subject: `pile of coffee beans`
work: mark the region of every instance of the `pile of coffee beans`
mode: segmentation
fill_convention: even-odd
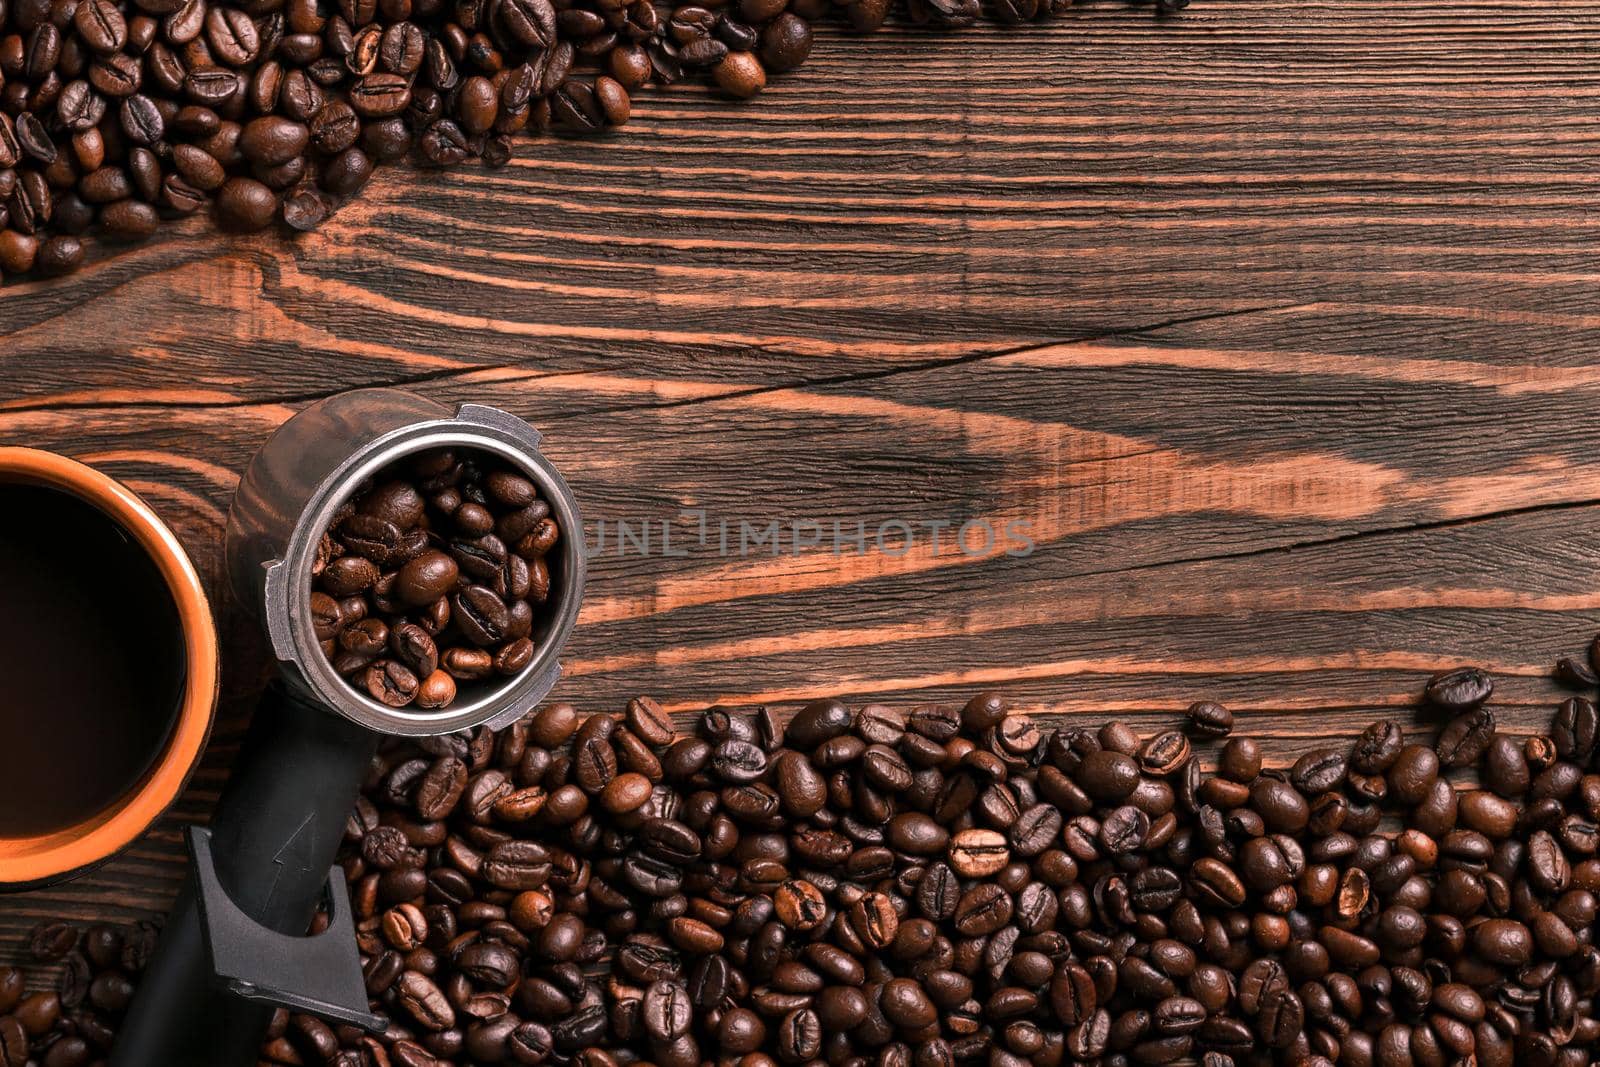
[[[493,166],[509,160],[511,136],[521,131],[592,133],[627,123],[633,94],[645,87],[704,77],[735,97],[753,97],[771,74],[795,69],[810,55],[813,22],[836,12],[861,31],[883,26],[898,0],[668,0],[31,0],[0,0],[0,275],[70,273],[85,260],[83,236],[92,229],[113,242],[150,238],[162,220],[210,209],[219,226],[253,232],[278,222],[298,231],[316,228],[343,199],[361,190],[378,164],[412,157],[426,165],[448,166],[476,157]],[[968,26],[982,14],[981,0],[904,0],[903,14],[915,23]],[[989,14],[1008,23],[1063,15],[1071,0],[991,0]],[[1188,0],[1157,0],[1159,12],[1174,10]]]
[[[142,922],[125,928],[106,924],[91,925],[81,932],[67,923],[41,923],[30,936],[29,953],[35,960],[56,966],[60,974],[53,988],[28,988],[28,976],[18,967],[0,967],[0,1067],[85,1067],[90,1064],[103,1065],[121,1018],[131,1003],[136,982],[154,952],[161,931],[154,922]]]
[[[521,673],[533,660],[535,615],[549,599],[552,580],[548,560],[562,533],[533,480],[489,455],[436,448],[397,460],[351,496],[321,539],[314,563],[310,607],[314,630],[333,668],[376,700],[390,707],[446,708],[457,697],[458,686]]]
[[[505,731],[387,742],[372,764],[343,849],[371,1002],[392,1024],[372,1037],[280,1012],[261,1055],[263,1064],[353,1067],[502,1064],[916,1067],[1203,1063],[1370,1067],[1585,1067],[1599,1041],[1600,948],[1593,943],[1600,881],[1600,720],[1591,691],[1562,702],[1547,733],[1515,738],[1497,728],[1489,675],[1468,667],[1434,677],[1423,700],[1440,727],[1429,741],[1388,720],[1272,768],[1219,704],[1194,704],[1183,727],[1141,736],[1124,723],[1045,728],[986,692],[959,706],[807,705],[791,717],[708,708],[682,731],[654,700],[638,698],[619,716],[548,705]],[[97,931],[83,940],[47,927],[35,938],[39,955],[71,959],[60,993],[23,998],[15,974],[0,974],[0,1065],[99,1063],[138,961]],[[1593,671],[1581,664],[1561,677],[1592,691]]]

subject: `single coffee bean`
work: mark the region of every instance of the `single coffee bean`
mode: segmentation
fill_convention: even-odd
[[[328,192],[347,197],[357,192],[367,183],[373,172],[373,162],[360,148],[351,146],[327,161],[324,167],[321,180],[323,186]]]
[[[245,159],[253,163],[269,166],[285,163],[304,152],[309,142],[309,128],[303,124],[280,116],[269,115],[254,119],[244,125],[239,142],[239,149]]]
[[[454,1025],[456,1016],[448,998],[427,976],[416,971],[405,971],[396,983],[397,1003],[417,1025],[426,1030],[436,1032],[445,1030]]]
[[[1128,797],[1133,791],[1139,781],[1139,766],[1132,758],[1120,752],[1102,749],[1089,753],[1083,760],[1076,779],[1093,798],[1104,803],[1116,803]]]
[[[1368,726],[1357,741],[1351,755],[1351,768],[1360,773],[1372,775],[1385,773],[1398,757],[1404,745],[1403,733],[1395,723],[1388,721],[1379,721]]]
[[[456,682],[449,672],[439,669],[425,676],[419,685],[415,699],[419,707],[434,709],[446,707],[454,701],[457,691]]]
[[[1234,725],[1234,718],[1231,712],[1222,705],[1211,701],[1199,701],[1190,705],[1186,712],[1189,729],[1200,737],[1217,738],[1224,737],[1232,732]]]
[[[922,987],[912,979],[896,978],[887,983],[883,989],[880,1002],[880,1009],[887,1020],[894,1025],[909,1030],[919,1030],[934,1023],[938,1016],[937,1010]]]
[[[1440,761],[1433,749],[1422,745],[1412,744],[1401,749],[1387,775],[1391,795],[1399,804],[1412,805],[1420,803],[1432,789],[1440,771]]]
[[[38,254],[34,264],[35,269],[45,276],[59,276],[75,272],[81,267],[85,254],[83,245],[77,238],[67,235],[57,235],[46,239],[39,247]]]
[[[626,712],[626,721],[629,729],[642,740],[651,746],[662,747],[668,745],[676,738],[675,729],[670,717],[657,701],[649,697],[639,697],[629,701]]]
[[[457,647],[448,649],[441,654],[441,666],[454,678],[461,681],[472,681],[488,677],[493,670],[493,662],[490,654],[481,650]]]
[[[641,1017],[646,1033],[656,1041],[669,1042],[687,1033],[693,1020],[694,1008],[687,990],[681,983],[670,981],[656,981],[645,991],[641,1007]]]
[[[1305,794],[1316,795],[1330,792],[1343,784],[1347,771],[1346,755],[1339,747],[1319,748],[1300,757],[1292,767],[1290,777],[1295,787]]]
[[[1553,673],[1556,680],[1564,685],[1579,689],[1594,689],[1600,686],[1600,677],[1587,659],[1573,656],[1565,656],[1557,660]]]
[[[1552,725],[1551,737],[1555,744],[1557,754],[1564,758],[1586,763],[1592,759],[1600,736],[1600,713],[1593,702],[1578,696],[1562,702]]]
[[[160,109],[152,99],[142,94],[135,94],[123,100],[119,113],[122,130],[131,143],[147,146],[158,144],[165,136],[165,121]]]
[[[1492,710],[1486,707],[1479,707],[1455,717],[1440,733],[1434,747],[1441,763],[1445,768],[1459,768],[1475,765],[1480,760],[1495,736],[1496,724]]]
[[[243,232],[259,231],[269,225],[277,214],[278,206],[277,197],[270,188],[261,182],[249,178],[235,177],[229,179],[218,191],[215,210],[219,224],[225,228]]]
[[[1523,966],[1532,958],[1533,940],[1530,931],[1522,923],[1508,919],[1489,919],[1474,928],[1472,942],[1475,951],[1490,963],[1505,966]]]
[[[380,660],[367,668],[364,677],[365,688],[372,698],[390,707],[402,707],[415,700],[420,684],[416,675],[405,666],[392,660]]]
[[[62,960],[77,947],[79,935],[78,930],[66,923],[57,922],[47,923],[36,924],[29,936],[29,951],[33,958],[40,961],[51,962]]]
[[[1010,860],[1010,850],[1005,836],[992,830],[974,828],[958,832],[951,838],[949,846],[949,863],[956,873],[965,878],[983,878],[991,876],[1006,867]]]
[[[117,53],[126,45],[128,38],[127,22],[121,9],[113,0],[89,0],[79,5],[73,17],[73,24],[80,39],[96,53]]]
[[[1493,693],[1493,683],[1487,674],[1478,668],[1464,667],[1436,675],[1428,681],[1424,691],[1424,698],[1430,703],[1442,709],[1454,712],[1463,712],[1483,703]]]
[[[1168,731],[1150,738],[1141,745],[1138,752],[1138,759],[1141,767],[1148,774],[1162,776],[1174,773],[1187,762],[1191,754],[1191,747],[1184,735],[1176,731]]]
[[[794,69],[803,64],[811,52],[813,37],[810,25],[803,19],[792,13],[783,12],[762,29],[760,59],[768,71],[783,73]]]
[[[143,202],[128,199],[104,206],[98,216],[105,237],[119,241],[140,241],[153,236],[158,228],[159,216],[155,208]]]
[[[506,605],[490,588],[473,584],[452,597],[453,617],[464,635],[474,644],[483,647],[497,644],[505,639],[510,623],[510,616]]]

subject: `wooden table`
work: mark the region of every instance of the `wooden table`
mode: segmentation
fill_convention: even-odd
[[[1101,3],[1047,28],[822,35],[811,63],[746,106],[687,89],[642,97],[627,131],[605,140],[526,142],[505,170],[388,171],[316,236],[221,239],[197,220],[64,280],[0,290],[0,440],[65,451],[129,481],[176,527],[213,590],[228,652],[226,690],[209,758],[172,818],[125,856],[69,886],[0,903],[0,956],[40,916],[139,917],[163,907],[181,875],[176,828],[208,811],[267,668],[260,641],[218,584],[221,529],[237,474],[270,430],[308,401],[353,386],[403,385],[444,400],[500,404],[540,425],[592,522],[652,529],[651,553],[602,545],[560,695],[587,709],[615,709],[641,691],[688,712],[710,703],[792,705],[813,694],[907,702],[952,699],[997,686],[1023,711],[1168,724],[1191,699],[1221,698],[1280,756],[1381,714],[1405,716],[1428,672],[1464,660],[1495,670],[1504,721],[1523,730],[1547,722],[1550,662],[1600,630],[1600,335],[1596,153],[1600,146],[1600,21],[1590,3],[1501,4],[1202,0],[1179,20]],[[741,522],[763,536],[771,522],[824,524],[823,547],[737,546]],[[970,519],[968,550],[1015,522],[1035,546],[1028,556],[960,550],[951,534]],[[833,522],[866,525],[868,548],[832,545]]]

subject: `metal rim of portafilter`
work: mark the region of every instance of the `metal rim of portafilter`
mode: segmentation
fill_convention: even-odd
[[[524,421],[494,408],[466,403],[452,413],[412,422],[373,437],[330,470],[321,465],[306,472],[316,480],[281,472],[284,464],[298,464],[306,434],[323,428],[288,425],[261,450],[243,480],[229,520],[228,571],[235,596],[262,624],[287,682],[358,725],[380,733],[423,736],[463,731],[484,723],[496,729],[514,720],[546,694],[559,676],[558,657],[575,625],[585,579],[581,521],[575,497],[561,475],[539,450],[540,435]],[[396,460],[438,447],[489,453],[513,465],[534,482],[563,533],[551,564],[551,600],[533,634],[537,650],[526,669],[494,684],[478,683],[445,709],[391,708],[375,700],[339,676],[323,654],[313,630],[308,592],[318,543],[340,506],[367,480]],[[386,389],[343,394],[338,399],[361,400]],[[414,410],[403,401],[397,417]]]

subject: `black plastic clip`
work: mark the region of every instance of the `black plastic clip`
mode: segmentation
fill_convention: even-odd
[[[381,1034],[388,1026],[384,1018],[371,1012],[362,974],[347,888],[341,867],[332,867],[326,889],[330,925],[319,935],[297,937],[279,933],[257,923],[237,907],[218,879],[211,851],[211,830],[190,826],[187,836],[197,890],[196,897],[205,949],[214,975],[227,991],[243,999],[277,1005]]]

